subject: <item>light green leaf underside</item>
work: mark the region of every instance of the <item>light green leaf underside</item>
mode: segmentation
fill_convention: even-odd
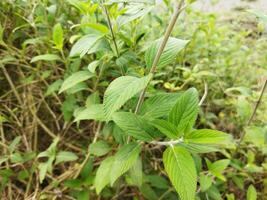
[[[95,104],[91,105],[79,112],[75,117],[75,121],[86,120],[91,120],[104,121],[105,118],[103,109],[103,105],[101,104]]]
[[[83,57],[86,53],[88,53],[91,48],[93,48],[96,43],[103,35],[89,34],[90,35],[86,35],[79,39],[73,46],[70,52],[70,57],[77,56]]]
[[[181,199],[182,200],[191,200],[195,199],[195,195],[197,184],[197,174],[195,166],[194,161],[189,152],[183,148],[181,147],[168,147],[165,151],[163,155],[163,159],[164,167],[171,181],[179,195]]]
[[[61,151],[56,155],[56,159],[55,164],[58,164],[62,162],[74,161],[78,159],[78,157],[72,152],[65,151]]]
[[[60,89],[59,93],[61,93],[66,90],[71,88],[77,84],[84,81],[89,79],[93,77],[94,75],[94,74],[88,71],[78,71],[80,72],[76,72],[70,76],[65,80],[64,81]]]
[[[119,25],[120,26],[121,26],[130,22],[134,20],[147,14],[153,7],[151,6],[149,6],[139,3],[140,4],[130,5],[127,7],[128,9],[123,15],[119,16],[117,21]]]
[[[157,68],[161,68],[171,63],[175,60],[178,53],[185,48],[189,41],[187,40],[183,40],[171,37],[170,37],[163,52],[157,65]],[[152,43],[152,44],[147,50],[145,54],[146,67],[151,68],[155,57],[162,41],[163,39],[161,38]]]
[[[54,54],[42,54],[44,55],[39,55],[32,58],[30,62],[33,63],[33,62],[42,61],[60,61],[61,59],[58,55]]]
[[[148,84],[152,76],[150,73],[149,75],[144,77],[140,78],[129,76],[123,76],[116,79],[110,84],[105,92],[104,97],[104,112],[107,119],[109,119],[113,113],[123,106],[127,101],[138,93],[145,88]]]
[[[92,153],[90,154],[98,156],[102,156],[104,155],[110,151],[110,148],[108,144],[104,141],[98,141],[98,142],[90,144],[89,149],[89,153]]]

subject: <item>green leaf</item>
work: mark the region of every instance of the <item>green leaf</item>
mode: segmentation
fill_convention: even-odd
[[[15,150],[17,146],[20,142],[21,140],[21,136],[17,136],[11,143],[8,148],[10,153],[13,153]]]
[[[257,200],[257,192],[254,186],[251,184],[248,189],[247,191],[247,195],[246,199],[249,200]]]
[[[98,141],[98,142],[90,144],[89,148],[89,152],[93,155],[100,156],[102,156],[106,154],[110,151],[110,148],[108,144],[104,141]]]
[[[149,124],[147,120],[133,113],[127,112],[118,112],[114,114],[113,113],[112,119],[125,133],[139,140],[146,141],[152,141],[156,136],[152,125]]]
[[[130,168],[129,173],[130,176],[132,181],[135,185],[139,187],[141,186],[143,182],[143,178],[142,163],[140,156],[136,161],[134,165]]]
[[[212,184],[212,177],[209,176],[204,174],[200,174],[199,180],[202,193],[203,192],[204,192],[209,189],[209,188]]]
[[[267,142],[267,131],[263,127],[251,126],[246,128],[245,129],[245,134],[244,141],[250,143],[254,144],[255,146],[260,148],[265,146]]]
[[[100,62],[101,61],[97,60],[92,62],[88,65],[88,69],[91,73],[95,73],[96,68],[99,66]]]
[[[85,23],[87,24],[82,24],[82,26],[87,26],[103,33],[104,34],[110,33],[109,32],[109,28],[106,26],[102,24],[98,23]]]
[[[203,144],[187,143],[181,143],[178,145],[182,146],[190,152],[195,154],[200,153],[207,153],[219,151],[221,150],[217,148],[213,145]]]
[[[171,123],[165,120],[157,119],[156,119],[150,123],[152,124],[152,125],[158,129],[161,133],[165,135],[169,138],[172,139],[176,139],[180,137],[178,136],[180,136],[177,128]]]
[[[220,131],[208,129],[198,129],[200,130],[195,130],[191,132],[185,136],[185,142],[191,143],[204,144],[225,145],[229,145],[231,143],[232,139],[231,135],[225,133]]]
[[[126,145],[125,145],[119,149],[119,151],[115,154],[114,159],[114,161],[111,168],[110,175],[110,179],[111,185],[113,185],[115,181],[132,167],[135,163],[137,159],[141,149],[139,144],[135,143],[130,143]]]
[[[194,161],[189,152],[183,148],[181,147],[168,147],[163,154],[163,159],[164,167],[171,181],[179,195],[181,199],[182,200],[191,200],[195,199],[195,195],[197,184],[197,174],[195,166]]]
[[[222,200],[220,192],[216,186],[212,185],[206,192],[207,193],[210,198],[211,196],[211,199],[216,200]]]
[[[151,73],[147,76],[143,76],[145,77],[140,78],[129,76],[123,76],[116,79],[110,84],[105,92],[104,97],[104,111],[107,119],[109,119],[113,113],[123,106],[126,102],[142,90],[147,86],[152,77]]]
[[[89,52],[91,48],[93,48],[96,43],[103,35],[88,34],[90,35],[86,35],[79,39],[73,46],[70,52],[70,57],[78,56],[79,55],[81,59],[86,53],[88,53]]]
[[[48,96],[54,93],[55,92],[57,92],[60,88],[63,82],[64,81],[60,79],[54,82],[50,85],[49,85],[45,94],[45,96]]]
[[[238,99],[236,103],[236,107],[238,116],[243,122],[247,121],[251,115],[252,111],[252,109],[251,105],[247,99],[243,96],[239,96],[241,97],[238,97]]]
[[[45,177],[48,170],[49,164],[50,163],[44,162],[46,163],[41,163],[38,165],[39,173],[39,179],[40,183],[42,183]]]
[[[42,54],[44,55],[39,55],[32,58],[30,62],[33,63],[33,62],[42,61],[60,61],[61,59],[58,55],[52,54]]]
[[[95,104],[91,105],[79,112],[75,117],[75,122],[83,120],[89,120],[104,121],[105,118],[103,109],[103,105],[101,104]]]
[[[187,40],[183,40],[171,37],[170,37],[163,52],[157,65],[157,68],[161,68],[175,61],[176,58],[178,53],[185,48],[189,41]],[[156,55],[159,48],[162,42],[163,38],[161,38],[152,43],[152,44],[147,50],[145,54],[145,59],[147,68],[151,68]]]
[[[150,183],[150,185],[153,187],[161,189],[165,189],[165,190],[169,188],[170,188],[170,187],[167,180],[163,177],[159,175],[148,175],[144,178]]]
[[[140,191],[145,198],[149,200],[158,200],[159,198],[156,193],[149,184],[145,184],[144,182],[140,188],[139,187]]]
[[[66,90],[71,88],[77,84],[84,81],[89,79],[93,77],[94,75],[94,74],[88,71],[79,71],[74,73],[65,80],[64,81],[60,89],[59,93],[61,93]]]
[[[196,120],[198,113],[199,108],[198,103],[198,93],[196,89],[192,88],[188,90],[183,94],[181,96],[176,103],[172,109],[169,114],[169,121],[175,125],[180,133],[183,133],[190,130],[193,126]]]
[[[24,160],[20,153],[15,153],[10,155],[10,159],[12,163],[23,163],[24,161]]]
[[[110,157],[107,157],[103,162],[102,160],[101,164],[98,169],[96,173],[95,181],[94,182],[94,186],[96,187],[96,191],[98,195],[106,185],[110,183],[110,176],[111,170],[114,160],[114,156]]]
[[[163,94],[158,94],[154,96],[153,96],[146,100],[140,110],[140,115],[143,115],[145,118],[150,119],[154,119],[162,117],[168,116],[168,114],[177,101],[178,99],[181,95],[181,93],[161,93]]]
[[[126,8],[127,10],[123,15],[119,16],[117,21],[119,25],[120,26],[124,25],[134,20],[147,14],[153,8],[152,6],[148,6],[144,4],[138,3],[140,4],[130,5]]]
[[[74,161],[78,159],[78,157],[72,152],[65,151],[61,151],[56,155],[56,159],[55,164],[60,164],[58,163],[65,162]]]
[[[60,23],[59,23],[55,25],[53,29],[53,41],[57,49],[62,50],[63,46],[64,37],[63,36],[63,31]]]
[[[230,162],[230,160],[228,159],[223,159],[218,161],[217,161],[213,163],[207,162],[208,168],[211,173],[218,178],[219,178],[224,181],[226,180],[225,178],[222,174],[223,172],[229,164]]]

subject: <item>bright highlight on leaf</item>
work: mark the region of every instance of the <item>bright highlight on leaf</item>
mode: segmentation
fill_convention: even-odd
[[[63,36],[63,30],[60,23],[59,23],[55,25],[53,29],[53,41],[55,45],[55,46],[58,50],[62,50],[63,46],[64,37]]]

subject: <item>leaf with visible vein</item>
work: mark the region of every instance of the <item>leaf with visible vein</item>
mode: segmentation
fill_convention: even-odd
[[[157,68],[161,68],[173,62],[176,58],[178,53],[185,48],[189,41],[187,40],[183,40],[171,37],[170,37],[163,52],[157,65]],[[145,59],[147,68],[151,68],[156,55],[162,41],[162,38],[161,38],[152,43],[152,44],[147,50],[145,54]]]
[[[94,75],[94,74],[88,71],[79,71],[74,73],[65,80],[64,81],[60,89],[59,93],[61,93],[66,90],[71,88],[77,84],[84,81],[89,79],[93,77]]]
[[[127,134],[139,140],[146,141],[151,141],[157,137],[159,135],[155,134],[155,130],[152,125],[149,124],[147,120],[133,113],[127,112],[117,112],[112,116],[112,120]]]
[[[165,151],[163,155],[163,159],[164,167],[171,181],[179,195],[181,199],[182,200],[191,200],[195,199],[195,194],[197,186],[197,174],[194,161],[189,152],[188,151],[181,147],[168,147]]]
[[[194,88],[190,88],[192,89],[187,90],[178,100],[177,102],[172,109],[169,114],[169,121],[175,125],[178,129],[178,131],[182,133],[190,130],[193,126],[196,120],[198,113],[199,109],[198,102],[198,93],[196,89]]]
[[[148,84],[153,75],[150,74],[141,78],[140,78],[129,76],[123,76],[116,79],[110,84],[105,92],[104,97],[104,111],[107,119],[109,119],[113,113],[123,106],[127,101],[138,93],[145,88]]]
[[[110,181],[111,185],[113,185],[115,181],[132,167],[135,163],[139,155],[141,149],[139,144],[135,143],[130,143],[120,148],[118,152],[116,153],[114,157],[114,161],[111,168],[110,175]]]

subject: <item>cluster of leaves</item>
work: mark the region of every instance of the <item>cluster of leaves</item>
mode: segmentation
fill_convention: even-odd
[[[7,143],[5,134],[9,126],[20,120],[24,114],[17,113],[16,109],[0,112],[1,144],[4,150],[0,160],[0,165],[4,167],[0,169],[0,189],[8,198],[12,197],[12,185],[18,172],[17,180],[25,187],[23,198],[31,196],[41,199],[64,198],[74,198],[80,200],[101,198],[106,199],[179,199],[183,200],[202,199],[241,199],[253,200],[265,195],[264,190],[255,183],[264,176],[266,168],[266,115],[259,110],[256,125],[246,124],[253,112],[251,104],[260,95],[249,88],[260,76],[251,76],[256,66],[267,65],[267,55],[259,56],[261,51],[267,44],[262,25],[256,27],[258,35],[252,35],[253,29],[235,31],[231,26],[218,26],[214,15],[206,15],[193,10],[190,6],[193,1],[183,1],[186,7],[163,51],[157,63],[156,73],[151,69],[163,40],[163,36],[172,11],[172,1],[163,1],[158,5],[152,0],[115,0],[103,1],[61,0],[44,2],[40,1],[28,3],[20,1],[15,5],[8,1],[0,2],[1,14],[5,20],[1,21],[0,32],[1,57],[0,66],[22,110],[24,105],[18,92],[9,75],[13,69],[5,70],[10,66],[17,66],[22,77],[19,83],[34,85],[36,80],[42,80],[42,99],[48,99],[49,103],[41,101],[54,118],[56,128],[46,124],[52,121],[45,118],[46,114],[35,112],[40,108],[29,101],[29,113],[22,111],[33,116],[33,121],[51,138],[25,135],[13,138]],[[26,88],[28,98],[38,100],[31,88]],[[248,11],[264,21],[266,17],[263,13]],[[253,48],[257,40],[249,37],[259,37],[256,52]],[[9,30],[8,23],[14,23],[15,28]],[[258,73],[263,75],[264,69],[259,66]],[[260,180],[260,185],[266,188],[264,180]],[[207,89],[208,84],[209,95],[205,101]],[[260,179],[252,178],[255,173]],[[21,148],[25,143],[26,149]],[[244,74],[243,78],[237,74]],[[85,131],[89,131],[88,138]]]

